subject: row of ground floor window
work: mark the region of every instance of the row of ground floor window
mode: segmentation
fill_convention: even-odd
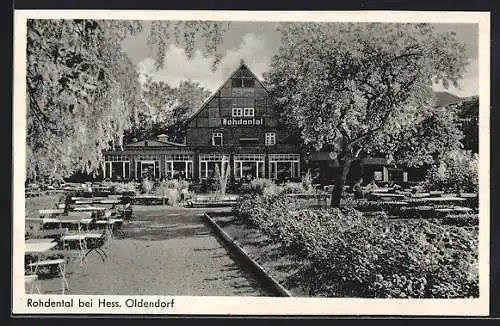
[[[310,171],[315,183],[329,183],[337,177],[339,166],[330,161],[317,161],[301,160],[301,155],[292,153],[269,154],[257,153],[234,154],[214,153],[151,153],[147,154],[127,153],[120,154],[106,155],[102,175],[105,179],[118,180],[164,179],[186,179],[203,180],[215,178],[217,169],[221,172],[221,167],[230,171],[230,176],[236,180],[262,178],[266,178],[278,180],[295,180],[300,178],[305,172]],[[351,182],[356,182],[362,178],[365,184],[373,180],[384,182],[394,181],[399,182],[406,182],[410,180],[418,180],[422,177],[419,172],[382,164],[374,164],[367,160],[365,164],[354,164],[348,177]]]
[[[162,178],[173,179],[208,179],[215,178],[216,169],[230,169],[233,177],[237,180],[244,178],[296,179],[300,177],[300,154],[232,154],[214,153],[200,154],[178,153],[176,154],[165,154],[105,155],[104,172],[104,179],[158,179]]]

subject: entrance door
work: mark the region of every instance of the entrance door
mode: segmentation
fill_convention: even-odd
[[[140,165],[141,165],[141,177],[142,179],[146,178],[151,179],[149,180],[155,179],[155,161],[142,161]]]
[[[248,179],[252,179],[257,178],[257,162],[241,162],[242,168],[242,177],[248,180]]]
[[[174,169],[173,162],[171,161],[166,161],[166,171],[165,176],[170,179],[171,178],[173,178],[174,173]]]
[[[234,175],[235,179],[244,179],[246,180],[258,178],[265,178],[264,159],[264,154],[236,154],[234,158]]]

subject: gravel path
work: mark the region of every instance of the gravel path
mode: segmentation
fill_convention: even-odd
[[[81,266],[73,260],[68,267],[68,279],[71,289],[70,294],[163,295],[259,296],[270,295],[262,290],[251,274],[242,270],[202,221],[200,211],[149,206],[134,208],[137,218],[123,228],[127,236],[123,239],[110,239],[104,246],[108,256],[105,262],[101,262],[98,255],[90,254],[85,265]],[[44,293],[57,293],[60,288],[58,279],[40,281]]]

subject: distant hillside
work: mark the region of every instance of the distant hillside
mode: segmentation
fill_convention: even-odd
[[[434,92],[434,95],[432,99],[432,105],[437,107],[448,106],[446,105],[457,103],[463,101],[464,99],[448,92]]]

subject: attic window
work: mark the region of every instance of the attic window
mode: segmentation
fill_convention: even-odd
[[[232,87],[235,88],[250,88],[255,86],[255,80],[252,78],[232,78]]]
[[[255,83],[254,79],[243,79],[243,87],[245,88],[249,88],[254,87]]]
[[[232,81],[232,86],[233,88],[238,87],[236,88],[242,87],[243,81],[243,79],[241,78],[233,78]]]
[[[144,144],[145,147],[149,146],[148,145],[148,141],[145,141]]]

